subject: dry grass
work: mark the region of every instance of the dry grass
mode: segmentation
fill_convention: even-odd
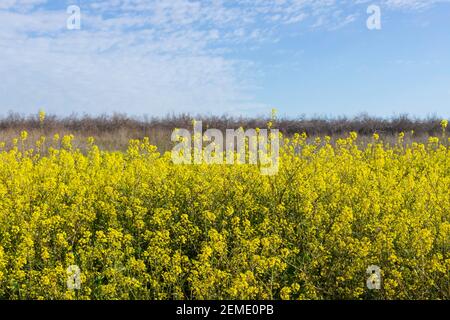
[[[156,145],[162,151],[171,150],[172,144],[170,137],[174,128],[192,128],[192,119],[203,121],[203,128],[216,128],[222,130],[242,127],[247,128],[265,128],[270,118],[252,118],[221,116],[193,116],[185,114],[160,118],[154,117],[135,118],[121,114],[94,116],[80,116],[74,115],[62,118],[52,115],[47,115],[42,125],[37,114],[27,116],[12,113],[0,119],[0,140],[9,143],[25,129],[29,134],[29,141],[35,141],[42,135],[50,137],[57,133],[61,136],[72,133],[75,137],[74,145],[83,149],[88,137],[94,137],[100,148],[107,150],[125,150],[130,139],[140,139],[144,137],[149,137],[152,144]],[[406,132],[405,141],[425,141],[430,136],[441,135],[440,118],[435,118],[420,119],[403,116],[387,119],[370,117],[365,115],[352,118],[282,118],[275,121],[274,126],[286,135],[297,133],[306,132],[312,139],[317,136],[329,135],[335,139],[344,136],[353,130],[363,137],[362,141],[369,140],[374,132],[379,133],[385,141],[395,141],[399,132]]]

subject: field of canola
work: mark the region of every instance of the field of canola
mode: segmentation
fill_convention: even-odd
[[[131,141],[127,152],[100,151],[91,138],[88,152],[77,151],[71,144],[72,136],[44,138],[36,142],[29,141],[25,131],[14,141],[14,148],[6,150],[4,144],[0,145],[0,299],[450,299],[450,149],[443,122],[444,136],[431,138],[427,144],[405,144],[401,133],[397,145],[387,145],[376,133],[370,144],[360,145],[356,133],[332,143],[328,136],[307,144],[305,134],[296,135],[282,144],[279,174],[264,177],[256,165],[173,165],[170,153],[160,155],[147,139]],[[366,269],[371,265],[380,266],[382,276],[380,290],[368,290]],[[80,290],[69,290],[67,286],[67,267],[79,265],[81,282]]]

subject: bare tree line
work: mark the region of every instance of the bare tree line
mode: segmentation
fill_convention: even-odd
[[[167,150],[171,148],[170,134],[176,128],[192,128],[192,120],[202,121],[204,128],[215,128],[221,130],[237,128],[266,128],[269,121],[273,121],[273,126],[288,136],[298,133],[306,132],[310,137],[323,136],[327,135],[335,138],[343,136],[353,131],[368,138],[375,132],[388,139],[396,136],[403,131],[410,139],[425,140],[430,136],[440,135],[442,131],[440,124],[441,119],[436,116],[424,118],[416,118],[404,115],[387,118],[373,117],[365,114],[354,117],[337,117],[333,118],[321,117],[314,117],[310,118],[303,116],[292,118],[282,117],[275,119],[268,117],[244,117],[204,115],[195,116],[188,114],[169,115],[162,117],[154,117],[148,116],[134,117],[123,114],[102,115],[96,116],[75,114],[64,117],[59,117],[55,115],[46,115],[45,120],[41,121],[38,114],[30,115],[23,115],[16,113],[11,113],[0,118],[0,140],[7,142],[24,130],[28,131],[31,138],[38,138],[43,135],[48,136],[56,134],[73,134],[82,144],[82,140],[92,135],[100,146],[107,149],[116,149],[120,150],[126,148],[128,140],[147,137],[162,150]]]

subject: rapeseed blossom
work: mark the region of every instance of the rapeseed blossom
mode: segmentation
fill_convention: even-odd
[[[309,142],[305,133],[283,139],[277,176],[263,176],[256,165],[174,165],[170,153],[160,154],[148,139],[131,141],[126,152],[101,151],[90,138],[87,153],[73,146],[73,136],[41,138],[33,148],[24,131],[9,150],[0,143],[0,299],[348,299],[449,299],[450,253],[450,151],[447,141],[434,136],[426,144],[398,141],[397,145],[387,145],[379,134],[374,134],[372,142],[362,146],[356,133],[351,133],[348,138],[332,142],[330,136]],[[366,286],[366,268],[376,264],[382,271],[381,290],[371,291]],[[67,288],[67,269],[79,267],[80,290]]]

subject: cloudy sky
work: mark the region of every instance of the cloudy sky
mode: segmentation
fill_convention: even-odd
[[[92,114],[120,112],[136,115],[164,115],[170,113],[236,114],[253,115],[269,114],[272,108],[278,109],[280,114],[289,116],[308,115],[353,115],[365,112],[373,115],[388,116],[406,113],[418,116],[437,115],[450,116],[450,0],[200,0],[0,0],[0,115],[11,111],[27,114],[42,109],[55,114],[88,113]],[[368,30],[366,22],[371,15],[366,12],[370,5],[378,5],[381,11],[381,30]],[[81,29],[70,30],[66,26],[74,21],[67,9],[72,4],[81,9]]]

